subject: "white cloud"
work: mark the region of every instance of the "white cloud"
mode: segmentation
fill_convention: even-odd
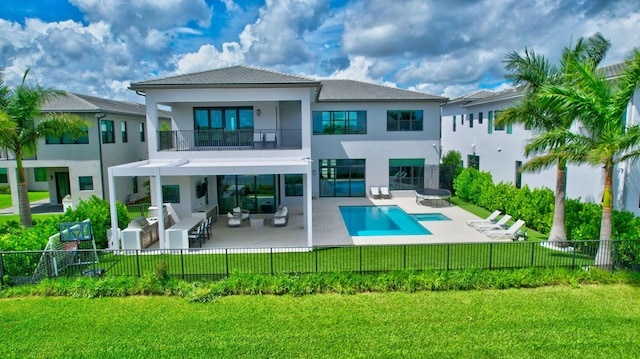
[[[244,63],[244,55],[240,48],[239,44],[235,43],[225,43],[222,48],[222,52],[218,51],[213,45],[205,45],[200,48],[198,52],[180,55],[171,60],[175,65],[176,69],[175,73],[178,74],[194,72],[235,65]]]

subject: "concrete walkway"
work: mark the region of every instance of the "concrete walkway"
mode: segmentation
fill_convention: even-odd
[[[37,201],[31,202],[31,210],[32,214],[55,213],[63,214],[63,208],[62,204],[50,203],[50,199],[46,198],[48,199],[44,199]],[[18,212],[14,212],[11,207],[0,209],[0,215],[5,215],[18,214]]]

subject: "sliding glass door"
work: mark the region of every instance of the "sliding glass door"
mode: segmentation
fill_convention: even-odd
[[[248,210],[252,213],[274,213],[276,205],[275,189],[276,175],[225,175],[223,176],[217,176],[219,199],[219,207],[221,213],[231,212],[233,208],[238,207]]]
[[[320,160],[320,197],[365,197],[365,159],[335,159],[333,160]]]

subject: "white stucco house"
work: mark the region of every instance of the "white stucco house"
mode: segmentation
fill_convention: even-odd
[[[51,203],[62,203],[64,197],[70,194],[72,206],[77,205],[81,199],[85,200],[94,195],[102,199],[108,199],[110,194],[107,184],[107,167],[147,159],[147,150],[146,111],[144,105],[131,102],[110,100],[68,92],[66,96],[55,96],[42,106],[41,112],[76,115],[87,123],[86,134],[76,139],[66,135],[41,139],[35,155],[24,159],[23,163],[27,179],[28,190],[49,191]],[[12,153],[3,149],[0,161],[0,174],[11,187],[14,213],[18,211],[16,164]],[[126,200],[133,201],[146,196],[142,178],[130,178],[120,178],[114,197],[124,203]],[[169,113],[165,111],[160,114],[164,122],[169,120]]]
[[[475,167],[482,171],[490,172],[495,182],[510,182],[519,187],[525,185],[534,188],[546,187],[555,190],[555,168],[536,173],[522,173],[517,170],[527,159],[524,155],[524,145],[536,134],[520,125],[496,127],[494,120],[497,112],[512,105],[521,99],[524,93],[522,87],[495,92],[483,90],[467,94],[451,100],[442,107],[442,139],[443,153],[452,150],[457,150],[462,154],[464,167]],[[640,216],[640,163],[631,161],[618,165],[614,175],[615,209],[631,211]],[[588,166],[569,165],[567,172],[567,197],[572,198],[579,198],[587,202],[600,203],[603,189],[604,178],[602,169]],[[640,92],[637,91],[626,112],[627,123],[640,123],[639,107],[640,103]],[[620,70],[622,63],[601,68],[612,79]]]
[[[149,160],[137,161],[109,168],[109,184],[113,193],[118,193],[119,177],[151,176],[151,205],[158,207],[160,203],[169,203],[179,218],[190,217],[194,212],[211,209],[223,215],[237,207],[259,214],[273,214],[281,205],[302,205],[305,244],[312,246],[312,199],[319,197],[366,197],[371,186],[389,186],[391,190],[438,185],[437,168],[439,162],[440,106],[447,98],[350,80],[318,80],[244,66],[236,66],[202,72],[132,83],[129,88],[145,96]],[[159,127],[158,112],[161,105],[172,108],[171,130],[163,130]],[[160,248],[165,248],[164,222],[158,221]],[[117,233],[117,218],[112,211],[112,232]],[[115,237],[109,244],[114,248],[121,246]],[[110,197],[113,210],[116,197]],[[435,168],[425,174],[424,168]]]

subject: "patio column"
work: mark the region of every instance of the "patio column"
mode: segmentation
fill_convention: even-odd
[[[309,165],[307,172],[303,174],[303,199],[304,197],[303,212],[304,226],[306,230],[307,236],[307,246],[312,248],[313,244],[312,235],[313,235],[312,218],[312,185],[311,166]]]
[[[158,231],[159,245],[160,249],[165,249],[165,234],[164,213],[164,209],[162,193],[162,186],[160,172],[160,167],[155,168],[156,175],[155,173],[156,197],[155,204],[157,208],[158,216]]]
[[[117,209],[116,205],[114,177],[113,174],[113,170],[110,166],[108,170],[109,202],[110,207],[111,227],[111,232],[112,234],[108,244],[109,249],[116,250],[120,248],[120,233],[118,223]]]

